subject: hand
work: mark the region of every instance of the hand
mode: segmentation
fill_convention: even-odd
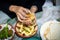
[[[30,9],[30,11],[34,13],[38,10],[37,6],[32,6]]]
[[[25,23],[26,24],[30,24],[30,21],[28,20],[26,20],[28,16],[25,14],[31,11],[23,7],[19,6],[12,6],[14,5],[10,6],[9,10],[16,13],[17,17],[19,21]]]

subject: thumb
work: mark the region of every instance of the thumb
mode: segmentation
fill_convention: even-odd
[[[32,6],[30,9],[31,12],[34,13],[38,10],[37,6]]]

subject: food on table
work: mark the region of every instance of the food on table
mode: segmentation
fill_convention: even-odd
[[[45,23],[41,26],[40,33],[42,40],[60,40],[60,22],[54,21],[50,21]]]
[[[23,37],[23,38],[27,38],[33,36],[37,31],[37,26],[34,14],[32,13],[30,13],[26,14],[30,17],[26,19],[31,21],[31,24],[29,25],[27,25],[23,23],[18,21],[16,24],[15,30],[17,35]],[[25,19],[25,21],[26,21],[26,20]]]
[[[8,24],[2,24],[0,25],[1,29],[0,29],[0,39],[8,39],[8,38],[10,39],[14,34],[13,34],[14,33],[11,25]],[[10,37],[10,38],[9,37]]]

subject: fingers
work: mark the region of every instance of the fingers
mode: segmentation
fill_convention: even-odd
[[[27,8],[22,8],[23,12],[27,13],[31,10],[25,9]]]
[[[30,17],[26,14],[29,13],[31,13],[30,10],[29,10],[25,8],[21,7],[17,10],[16,14],[19,21],[25,24],[29,25],[31,22],[30,20],[25,20],[28,18],[26,17]]]
[[[21,15],[19,11],[17,14],[17,15],[21,20],[25,20],[27,18],[23,16],[22,17],[22,13]]]
[[[26,20],[27,19],[21,16],[22,15],[17,15],[17,17],[19,21],[25,23],[23,24],[28,24],[29,26],[30,22],[29,20]],[[24,20],[22,20],[23,18]]]
[[[17,15],[18,20],[21,22],[23,22],[19,17],[19,15]]]
[[[26,14],[30,12],[31,11],[27,9],[22,7],[22,9],[21,7],[18,11],[22,16],[27,17],[29,16]]]
[[[22,16],[27,18],[28,17],[25,12],[21,11],[19,11],[19,14],[23,15]]]
[[[17,16],[18,20],[23,23],[27,25],[28,25],[32,22],[29,20],[22,20],[20,16],[18,14]]]

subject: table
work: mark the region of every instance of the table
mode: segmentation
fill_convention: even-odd
[[[17,18],[14,18],[12,19],[1,11],[0,12],[0,24],[7,23],[11,24],[12,26],[13,24],[13,28],[17,20]],[[41,23],[37,22],[38,26],[38,29],[37,34],[30,38],[24,38],[18,37],[15,33],[14,39],[12,40],[42,40],[40,36],[40,31]],[[39,20],[41,18],[42,14],[42,12],[38,12],[37,14],[36,12],[36,19]],[[60,21],[60,18],[57,20]]]
[[[8,23],[12,25],[13,25],[13,28],[17,20],[17,18],[14,18],[12,19],[1,11],[0,12],[0,17],[1,21],[0,19],[0,24],[7,23]],[[39,29],[40,30],[39,28],[37,34],[30,38],[24,38],[18,37],[15,33],[15,35],[13,40],[41,40]],[[41,19],[42,12],[38,12],[37,14],[36,12],[36,15],[37,21],[40,17]],[[40,27],[39,25],[38,28]],[[3,16],[4,16],[4,17],[3,18]]]

